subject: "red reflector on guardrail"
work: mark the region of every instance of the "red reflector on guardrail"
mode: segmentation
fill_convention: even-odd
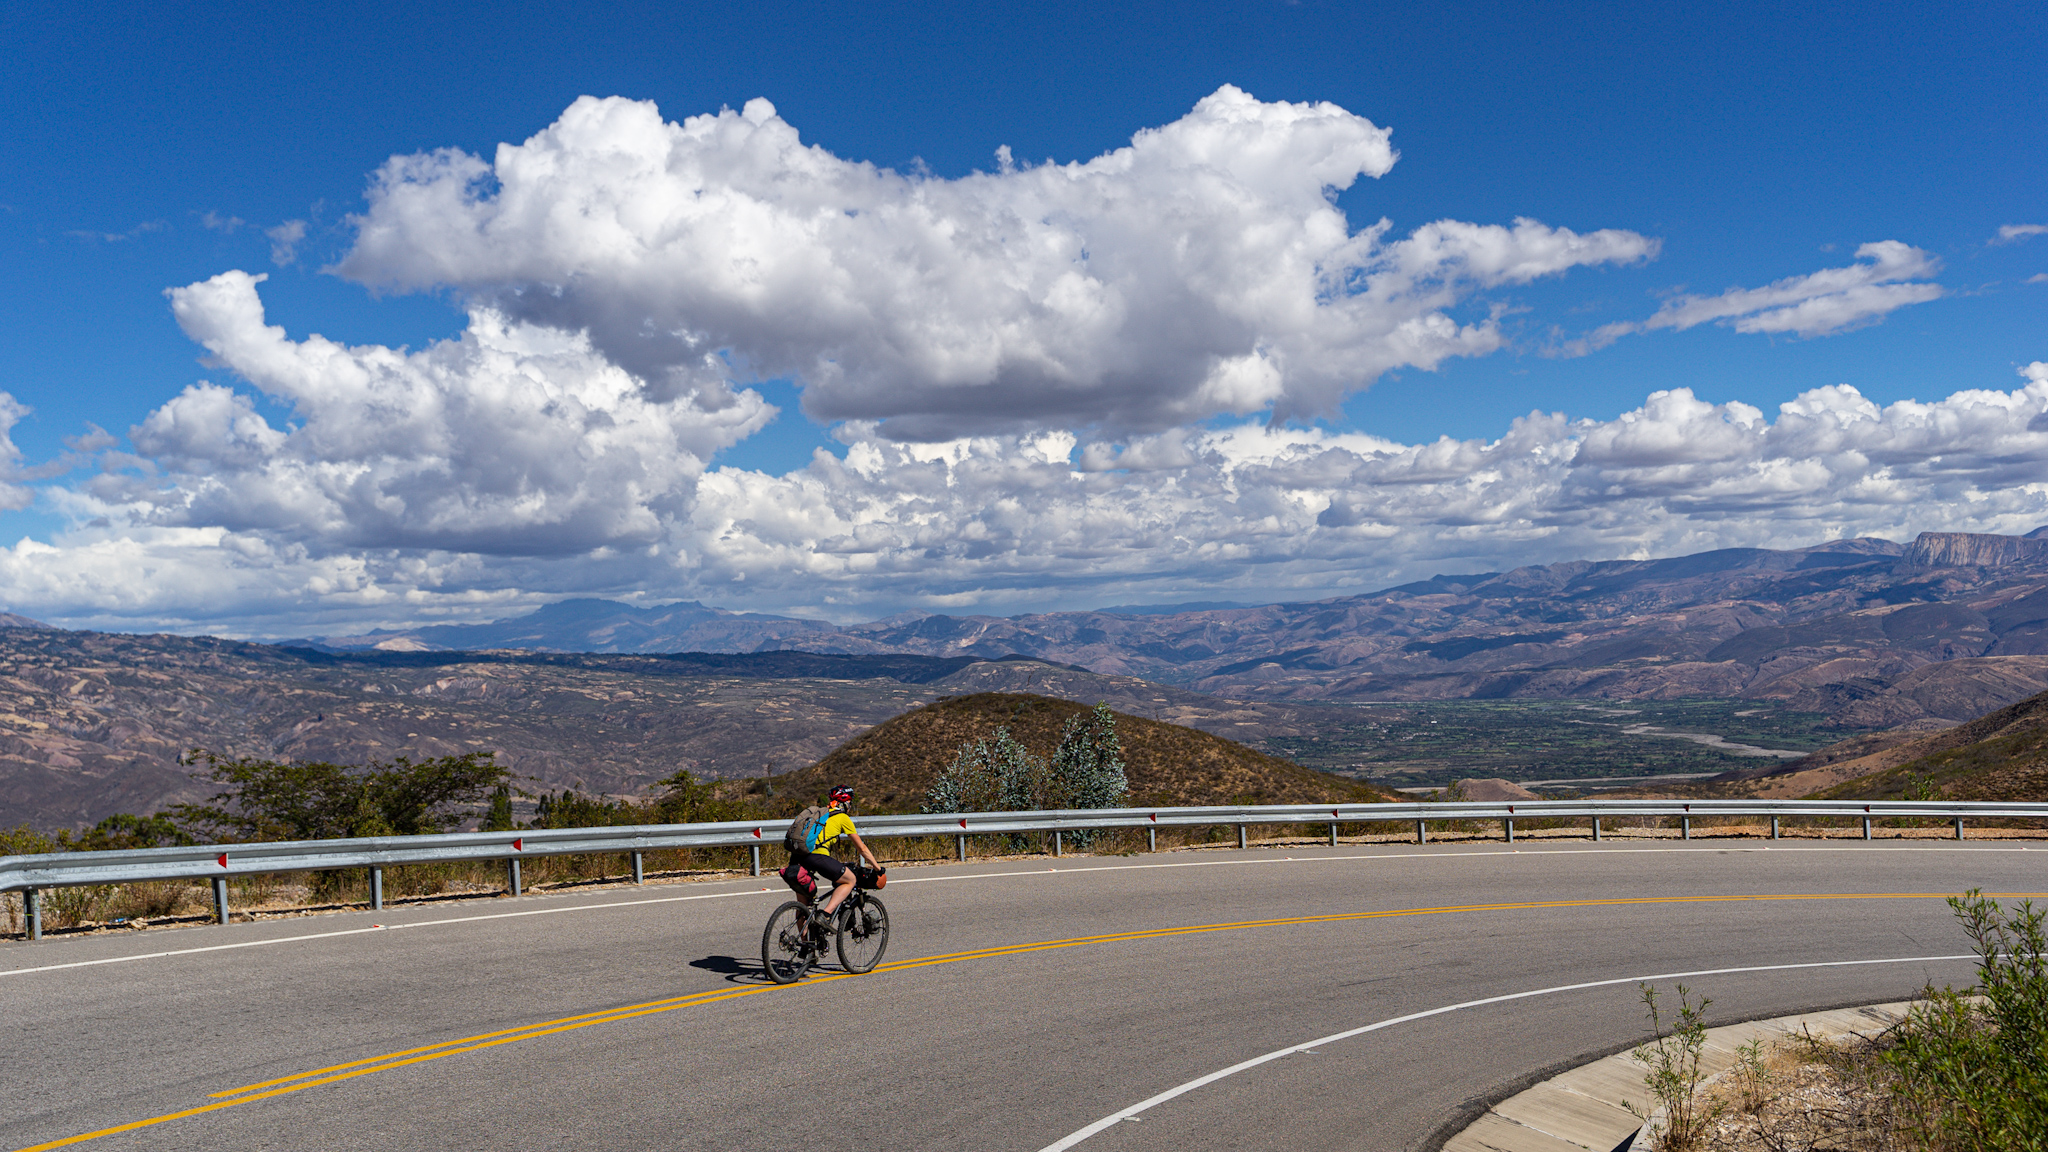
[[[223,853],[218,856],[217,861],[220,866],[224,868],[228,867],[228,859],[226,853]]]
[[[762,838],[762,829],[757,827],[753,830],[752,835],[756,838]]]
[[[523,851],[523,838],[516,838],[512,843],[512,845],[515,851]]]
[[[964,830],[967,826],[967,823],[965,819],[960,819],[958,822],[960,827]]]

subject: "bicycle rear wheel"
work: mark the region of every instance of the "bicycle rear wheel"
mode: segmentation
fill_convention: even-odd
[[[802,978],[817,961],[818,951],[807,939],[798,917],[804,906],[794,900],[780,905],[771,915],[764,930],[762,941],[762,962],[769,978],[779,984],[793,983]]]
[[[867,973],[880,961],[887,944],[889,927],[887,910],[878,898],[871,895],[864,898],[858,908],[843,911],[837,937],[837,951],[843,967],[852,973]]]

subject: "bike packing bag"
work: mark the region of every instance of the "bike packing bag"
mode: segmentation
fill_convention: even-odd
[[[866,890],[879,889],[884,887],[886,883],[886,869],[868,869],[855,864],[854,869],[857,888]]]
[[[830,815],[829,809],[817,806],[811,806],[806,808],[793,819],[784,837],[785,846],[793,853],[811,852],[816,850],[815,836]]]
[[[803,902],[809,903],[815,900],[817,892],[815,879],[810,871],[793,862],[780,871],[779,876]]]

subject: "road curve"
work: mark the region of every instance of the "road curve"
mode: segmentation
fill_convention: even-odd
[[[1622,1047],[1645,1035],[1633,978],[1680,972],[1712,999],[1711,1023],[1907,997],[1926,983],[1968,982],[1967,950],[1940,893],[2048,893],[2048,851],[2008,843],[1761,845],[1741,843],[1295,848],[895,868],[886,892],[895,931],[882,971],[773,988],[758,980],[759,928],[783,891],[752,880],[615,890],[0,947],[0,1012],[10,1075],[0,1079],[0,1148],[731,1149],[849,1141],[873,1148],[1160,1150],[1198,1148],[1429,1149],[1482,1106],[1552,1068]],[[1246,1062],[1236,1074],[1174,1091]]]

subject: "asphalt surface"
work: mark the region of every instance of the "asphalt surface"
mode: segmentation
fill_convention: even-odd
[[[894,868],[885,893],[894,933],[881,970],[848,978],[831,965],[795,987],[766,986],[758,972],[761,925],[786,894],[771,878],[526,898],[0,946],[0,1149],[26,1148],[217,1104],[227,1106],[89,1138],[90,1149],[718,1149],[829,1146],[1040,1150],[1148,1098],[1255,1057],[1341,1031],[1470,1001],[1596,981],[1623,981],[1446,1011],[1279,1058],[1179,1095],[1073,1145],[1094,1152],[1223,1148],[1431,1149],[1479,1108],[1554,1069],[1644,1040],[1647,1024],[1633,978],[1709,970],[1953,956],[1969,951],[1939,893],[2048,893],[2048,849],[2007,844],[1763,845],[1748,843],[1292,848]],[[1683,982],[1712,998],[1710,1024],[1907,997],[1928,982],[1966,984],[1975,968],[1965,959],[1693,975]],[[333,1068],[331,1072],[221,1099],[211,1095]]]

